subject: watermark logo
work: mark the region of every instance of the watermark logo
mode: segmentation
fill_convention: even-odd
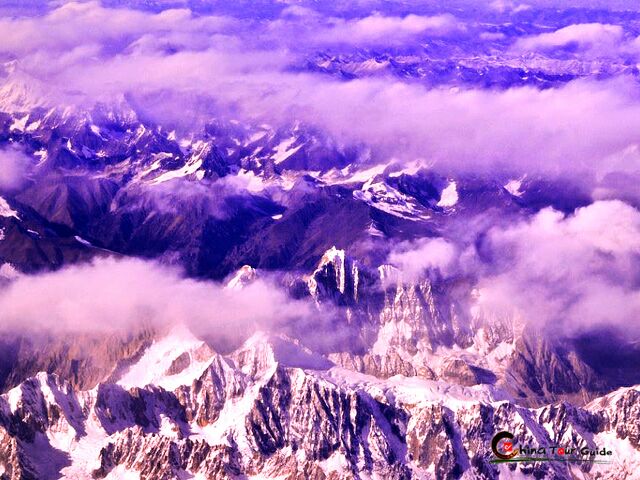
[[[507,431],[502,431],[493,436],[491,448],[494,454],[499,460],[510,460],[518,455],[518,449],[514,445],[514,435]]]
[[[536,462],[597,463],[611,463],[613,451],[606,447],[585,447],[566,445],[520,445],[515,435],[507,431],[500,431],[493,436],[491,447],[494,457],[490,463],[505,463],[518,462],[529,463]]]

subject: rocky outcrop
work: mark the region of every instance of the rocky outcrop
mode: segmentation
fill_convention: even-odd
[[[144,479],[171,479],[191,475],[214,479],[249,477],[301,479],[306,478],[329,479],[381,476],[391,479],[430,478],[436,479],[467,478],[499,479],[507,467],[492,464],[491,439],[496,431],[507,430],[517,436],[521,445],[568,445],[593,449],[606,439],[628,440],[635,453],[623,452],[639,459],[638,388],[623,389],[599,399],[582,408],[565,403],[551,404],[538,409],[528,409],[500,398],[494,387],[453,387],[440,381],[401,377],[380,380],[323,363],[297,343],[258,334],[228,359],[210,351],[209,365],[194,378],[183,377],[184,372],[159,372],[185,380],[173,392],[153,385],[124,388],[117,384],[102,384],[90,391],[76,391],[55,375],[39,374],[0,397],[0,470],[6,479],[72,477],[80,471],[98,478],[132,471]],[[573,467],[590,473],[603,472],[603,465],[587,463],[577,467],[559,462],[514,464],[509,471],[532,478],[573,479]],[[33,452],[37,448],[58,458],[53,474]],[[630,473],[621,468],[618,476],[610,474],[605,478],[622,479]],[[85,466],[75,465],[80,450]],[[615,462],[628,460],[617,456]]]
[[[62,333],[54,334],[29,333],[21,335],[11,331],[0,332],[0,391],[5,391],[41,371],[57,374],[68,381],[75,387],[81,389],[90,389],[114,373],[126,367],[137,358],[151,342],[156,334],[155,329],[143,326],[132,332],[107,334],[103,333],[69,334]]]

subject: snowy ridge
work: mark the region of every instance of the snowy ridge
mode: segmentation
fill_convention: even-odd
[[[290,339],[257,333],[226,360],[211,351],[201,357],[206,370],[188,383],[193,371],[180,381],[168,382],[161,352],[173,359],[178,351],[193,353],[201,348],[197,339],[181,328],[154,343],[117,385],[102,385],[88,392],[75,392],[53,375],[40,374],[0,397],[0,464],[5,471],[32,471],[41,476],[58,475],[62,478],[89,478],[96,473],[109,479],[128,475],[148,479],[160,476],[222,478],[227,469],[252,477],[273,478],[313,471],[339,472],[344,465],[353,465],[364,476],[447,478],[461,463],[465,475],[472,479],[482,470],[493,478],[506,472],[489,465],[491,432],[502,428],[519,433],[523,441],[545,443],[559,437],[586,447],[607,440],[620,447],[612,461],[625,472],[640,461],[636,434],[639,387],[623,389],[596,400],[583,409],[551,405],[534,410],[517,407],[505,393],[487,384],[469,387],[400,375],[384,380],[338,367]],[[572,478],[572,467],[558,463],[532,466],[537,475],[563,479]],[[7,443],[7,418],[31,434],[16,443]],[[31,452],[28,465],[7,454],[9,447]],[[590,471],[603,473],[607,479],[624,478],[597,464]],[[156,380],[159,385],[131,386],[145,383],[148,377]],[[331,439],[333,447],[321,447],[321,438]],[[54,452],[66,452],[69,461],[61,461]],[[528,478],[519,466],[513,473]],[[321,448],[330,448],[318,458]]]

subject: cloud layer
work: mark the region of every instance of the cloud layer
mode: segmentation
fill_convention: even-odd
[[[640,334],[637,318],[640,314],[640,212],[626,204],[618,201],[603,201],[578,209],[574,214],[566,216],[552,209],[543,210],[529,220],[505,229],[493,229],[488,236],[484,251],[495,261],[483,274],[480,284],[482,294],[479,301],[486,307],[501,310],[517,309],[532,324],[542,328],[552,328],[556,334],[579,334],[594,328],[617,327],[631,336]]]
[[[17,60],[10,81],[38,84],[51,103],[88,105],[98,100],[133,98],[141,112],[156,121],[194,125],[197,114],[207,118],[222,115],[278,125],[301,121],[321,127],[344,143],[364,143],[374,147],[378,160],[417,159],[445,170],[485,170],[500,165],[520,171],[594,171],[608,173],[609,161],[640,142],[640,90],[631,79],[600,81],[577,80],[561,88],[543,90],[525,87],[502,90],[431,88],[384,75],[345,81],[314,73],[300,73],[300,68],[311,53],[341,42],[356,47],[374,43],[414,45],[420,39],[429,42],[445,34],[468,39],[467,29],[480,27],[465,24],[449,14],[392,16],[375,13],[366,16],[343,18],[324,17],[308,9],[286,10],[281,16],[268,20],[240,19],[219,15],[196,15],[187,9],[170,9],[159,13],[102,7],[98,2],[78,3],[70,2],[40,16],[0,20],[0,33],[6,40],[0,48],[4,58]],[[517,52],[555,49],[575,44],[589,50],[618,52],[624,33],[619,25],[591,23],[571,25],[555,31],[514,40]]]
[[[597,182],[621,171],[636,179],[640,171],[640,89],[632,75],[606,75],[607,71],[634,65],[640,52],[636,30],[613,22],[568,23],[562,18],[549,26],[527,21],[515,29],[510,22],[494,24],[425,9],[410,14],[396,5],[384,14],[367,4],[356,14],[336,7],[330,16],[310,7],[290,6],[265,17],[242,18],[220,13],[197,13],[185,7],[153,11],[107,7],[95,2],[65,2],[29,16],[0,18],[1,100],[4,109],[12,103],[89,108],[96,102],[127,99],[145,119],[186,129],[217,116],[281,127],[301,121],[321,128],[342,144],[368,145],[376,162],[408,161],[439,169],[443,174],[496,172],[559,175],[577,182]],[[640,231],[638,210],[617,200],[596,202],[567,216],[548,208],[509,228],[490,228],[477,258],[451,240],[425,240],[397,245],[388,258],[413,279],[430,270],[446,275],[462,271],[478,278],[486,305],[516,307],[534,321],[554,322],[566,329],[628,324],[640,314],[638,264]],[[153,318],[162,323],[184,321],[227,334],[239,329],[279,327],[306,313],[305,307],[262,281],[238,295],[217,285],[183,279],[178,273],[144,262],[110,260],[46,275],[21,278],[0,294],[4,325],[60,326],[67,329],[116,328]],[[484,59],[523,75],[538,75],[531,65],[577,78],[552,87],[473,88],[455,83],[434,87],[409,69],[415,57],[441,68],[443,60],[461,61],[443,69],[443,76]],[[12,189],[22,181],[24,157],[13,149],[0,150],[0,189]],[[318,64],[305,68],[317,56],[334,63],[363,59],[358,75],[329,75]],[[213,194],[217,201],[243,192],[247,185],[227,179],[205,193],[197,186],[183,195]],[[527,15],[539,2],[498,2],[487,2],[492,15]],[[163,209],[172,209],[179,182],[155,187],[154,199]],[[620,198],[620,191],[609,184],[594,192],[594,198]],[[218,204],[207,197],[202,207],[217,212]],[[475,71],[489,77],[491,70],[481,65]],[[406,70],[384,70],[393,61]]]
[[[101,259],[89,264],[74,266],[55,272],[31,276],[22,276],[0,292],[1,328],[6,329],[41,329],[62,332],[100,332],[125,331],[133,326],[152,325],[161,328],[168,325],[183,324],[189,325],[196,332],[224,338],[244,339],[257,329],[279,330],[295,320],[310,316],[311,310],[307,303],[289,299],[287,294],[268,281],[258,280],[240,290],[226,289],[217,283],[184,278],[178,271],[154,263],[131,259]]]
[[[21,186],[24,182],[28,171],[31,165],[31,159],[17,148],[9,147],[0,149],[0,191],[11,191]]]

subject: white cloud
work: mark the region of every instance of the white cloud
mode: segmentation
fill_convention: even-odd
[[[553,327],[557,333],[577,334],[595,327],[614,326],[636,334],[640,331],[637,319],[640,314],[640,289],[637,273],[640,262],[640,212],[632,207],[619,201],[602,201],[579,209],[572,215],[566,216],[551,209],[543,210],[530,220],[505,229],[493,229],[488,238],[488,246],[497,264],[498,272],[485,275],[481,282],[481,303],[495,309],[517,308],[532,325]]]
[[[531,9],[531,6],[525,3],[517,3],[507,0],[494,0],[490,2],[489,7],[502,13],[505,12],[517,13],[529,10]]]
[[[394,247],[388,258],[388,262],[398,268],[402,273],[404,280],[415,280],[424,277],[425,271],[429,269],[439,271],[442,275],[447,275],[451,272],[455,265],[458,254],[456,247],[442,238],[424,239],[412,242],[402,242]]]
[[[10,18],[0,19],[0,35],[4,39],[0,46],[0,53],[10,53],[23,55],[39,50],[64,52],[79,46],[98,44],[104,48],[116,51],[129,44],[131,40],[144,34],[175,35],[188,34],[191,41],[200,40],[233,26],[235,20],[229,18],[212,16],[194,17],[189,9],[177,9],[165,10],[159,13],[150,13],[137,10],[106,8],[94,1],[88,2],[69,2],[49,12],[43,16]]]
[[[624,31],[622,26],[596,23],[587,23],[570,25],[549,33],[545,33],[520,39],[515,43],[515,48],[522,51],[527,51],[548,50],[575,45],[582,49],[588,50],[599,55],[615,54],[624,37]]]
[[[31,164],[30,158],[21,151],[16,148],[9,147],[0,149],[0,190],[11,190],[20,187],[24,181],[28,170]]]
[[[394,17],[377,15],[351,20],[336,19],[331,28],[321,28],[312,36],[314,40],[327,43],[370,44],[381,43],[387,44],[406,41],[411,38],[416,38],[421,35],[441,36],[453,32],[461,28],[457,20],[450,14],[431,16],[423,16],[411,14],[404,17]]]
[[[365,41],[378,38],[386,42],[404,36],[457,28],[457,21],[449,16],[368,17],[351,20],[334,20],[333,29],[308,12],[297,9],[276,20],[260,24],[219,17],[195,16],[187,10],[170,10],[158,13],[105,8],[94,2],[67,4],[42,17],[1,20],[0,30],[7,39],[0,49],[19,58],[16,73],[6,81],[28,81],[45,86],[52,103],[88,104],[124,96],[137,99],[136,107],[160,122],[182,121],[189,126],[197,125],[196,114],[205,118],[231,111],[235,118],[248,117],[276,125],[298,120],[323,127],[340,142],[371,144],[379,162],[391,157],[426,161],[448,170],[485,170],[498,165],[516,170],[563,172],[587,171],[605,175],[616,164],[602,160],[617,156],[638,144],[637,133],[640,129],[640,90],[631,79],[602,82],[576,81],[556,89],[515,88],[504,91],[433,89],[388,78],[372,78],[343,82],[326,76],[292,71],[291,67],[298,59],[293,43],[309,46],[312,36],[322,37],[329,30],[344,40]],[[551,45],[577,38],[594,43],[601,37],[619,38],[619,27],[596,24],[566,28],[535,41]]]
[[[59,271],[31,276],[22,276],[0,292],[1,328],[38,329],[58,331],[119,331],[144,324],[160,327],[182,323],[189,325],[197,332],[237,339],[246,338],[256,329],[277,330],[296,320],[310,315],[311,309],[305,302],[292,300],[278,288],[267,281],[257,280],[241,290],[224,289],[220,284],[183,278],[178,271],[149,262],[130,259],[101,259],[89,264],[73,266]],[[319,312],[314,312],[313,318],[319,319]]]

